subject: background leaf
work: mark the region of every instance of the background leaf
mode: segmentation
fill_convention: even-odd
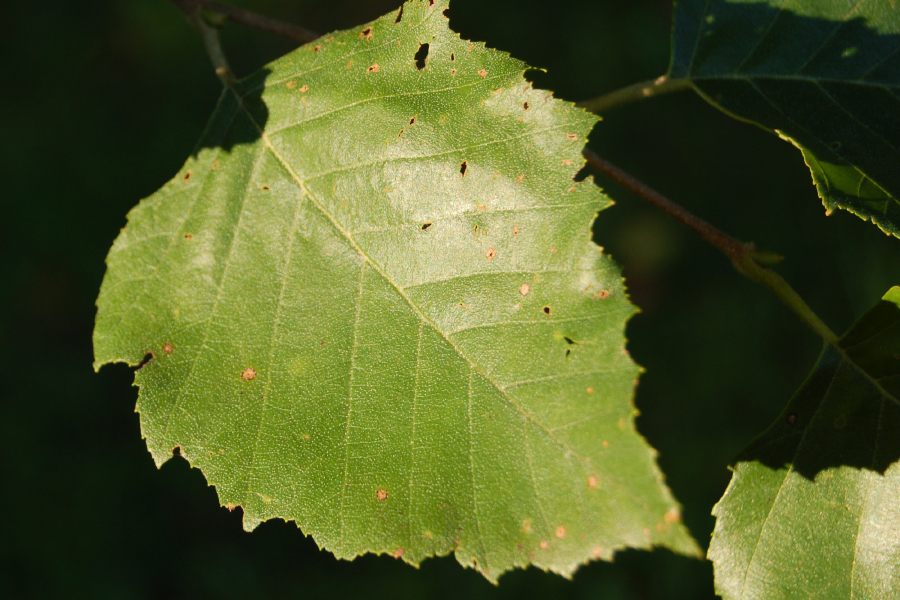
[[[709,554],[714,563],[717,591],[725,598],[900,598],[900,506],[897,501],[900,492],[900,361],[900,287],[895,287],[845,334],[837,348],[827,345],[812,374],[788,405],[783,415],[739,456],[731,484],[714,511],[717,523]]]
[[[762,125],[795,144],[801,150],[828,213],[840,207],[873,222],[888,234],[900,235],[900,11],[893,0],[837,0],[826,2],[806,2],[799,0],[684,0],[676,3],[671,77],[688,77],[704,97],[733,116]]]
[[[413,1],[396,14],[300,48],[224,94],[195,156],[167,186],[137,206],[109,255],[95,332],[96,367],[116,360],[134,365],[153,353],[137,376],[142,431],[158,465],[177,449],[215,485],[223,505],[242,506],[247,529],[273,517],[294,520],[321,545],[346,559],[365,552],[388,553],[417,565],[424,557],[452,552],[493,580],[512,567],[531,563],[567,575],[588,558],[609,558],[615,548],[661,544],[685,553],[697,553],[644,442],[633,430],[632,388],[638,371],[623,349],[622,327],[632,312],[617,269],[589,239],[589,223],[607,201],[591,182],[573,183],[593,117],[532,88],[522,77],[524,64],[460,39],[447,28],[444,2]]]

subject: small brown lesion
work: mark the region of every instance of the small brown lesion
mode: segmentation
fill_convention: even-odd
[[[389,496],[388,490],[380,489],[376,491],[376,499],[379,501],[385,501]]]
[[[405,552],[406,552],[404,548],[401,547],[396,549],[392,556],[394,557],[392,558],[398,559],[404,556]]]
[[[495,258],[496,254],[496,250],[493,248],[491,248],[487,250],[485,254],[486,258],[490,260],[491,259]]]
[[[478,71],[478,75],[483,79],[487,77],[487,71],[484,69],[482,69]]]
[[[251,367],[247,367],[242,373],[241,378],[245,381],[253,381],[257,376],[257,372]]]
[[[194,238],[193,239],[193,234],[189,232],[185,232],[183,238],[188,241],[192,241]]]
[[[171,355],[174,349],[173,345],[171,343],[167,343],[163,345],[163,350],[167,355]]]
[[[184,174],[183,178],[183,182],[189,182],[192,177],[192,171],[188,171]]]
[[[366,72],[367,74],[378,73],[380,70],[380,66],[376,63],[367,68]]]
[[[361,31],[359,35],[359,39],[372,40],[373,36],[373,27],[368,27]]]

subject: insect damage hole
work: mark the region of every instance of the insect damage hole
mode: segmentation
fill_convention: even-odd
[[[426,222],[428,223],[424,223],[421,227],[421,230],[426,232],[432,227],[433,223],[430,222]]]
[[[460,170],[459,171],[462,177],[465,178],[466,174],[468,168],[467,161],[463,161],[460,166]]]
[[[414,57],[415,61],[416,69],[421,71],[425,68],[430,46],[427,42],[419,46],[419,48]]]
[[[544,306],[541,310],[545,313],[543,314],[550,315],[551,313],[551,307],[549,306]]]
[[[359,35],[359,39],[366,39],[367,41],[372,39],[373,37],[373,31],[372,27],[368,27],[361,31]]]
[[[529,110],[530,106],[528,102],[526,100],[523,105],[523,110]]]

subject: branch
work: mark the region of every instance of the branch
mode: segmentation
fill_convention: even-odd
[[[720,250],[729,258],[740,273],[770,289],[817,334],[830,344],[837,345],[838,338],[783,278],[768,267],[778,263],[782,258],[773,253],[757,250],[754,244],[741,242],[696,216],[637,179],[608,162],[589,149],[584,149],[583,154],[589,165],[685,225]]]
[[[280,21],[240,8],[225,4],[212,0],[193,0],[204,8],[217,12],[228,17],[231,21],[294,40],[301,43],[308,43],[320,37],[318,34],[302,27]],[[184,0],[171,0],[177,3]]]
[[[656,79],[639,83],[623,88],[593,99],[580,102],[575,105],[590,112],[599,113],[618,106],[654,96],[689,89],[693,86],[688,78],[670,79],[666,74]]]

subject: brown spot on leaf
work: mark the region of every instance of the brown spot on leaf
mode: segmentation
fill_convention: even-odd
[[[163,351],[168,355],[172,354],[172,353],[174,349],[173,345],[171,343],[167,343],[163,345]]]
[[[363,39],[370,40],[373,38],[373,31],[372,27],[367,27],[367,28],[361,31],[359,35],[359,39]]]
[[[243,380],[247,381],[251,381],[257,377],[257,372],[251,367],[247,367],[243,372],[241,376]]]
[[[594,388],[592,387],[588,387],[586,391],[589,395],[590,394],[594,393]]]
[[[191,233],[185,233],[184,235],[184,239],[189,241],[193,240],[193,234]]]
[[[186,182],[190,181],[191,177],[192,177],[192,173],[191,171],[187,171],[184,175],[183,177],[183,181]]]
[[[376,496],[377,500],[382,501],[383,501],[387,499],[389,495],[388,491],[383,489],[380,489],[376,491]]]
[[[380,67],[377,63],[370,66],[366,69],[367,74],[377,73],[380,71]]]
[[[572,165],[572,161],[568,159],[566,159],[562,161],[565,166],[570,166]]]
[[[542,540],[539,544],[540,549],[545,550],[549,549],[549,542],[546,540]]]
[[[514,236],[518,236],[519,232],[519,230],[517,224],[514,224],[513,228],[513,232]]]
[[[413,116],[410,120],[409,124],[411,125],[415,125],[417,121],[417,116]]]
[[[665,525],[661,522],[657,522],[655,526],[657,531],[657,532],[662,533],[665,531]]]
[[[350,60],[347,65],[347,69],[351,69],[353,66],[353,60]]]
[[[486,258],[491,259],[495,258],[496,254],[496,253],[495,249],[491,248],[487,250],[485,254]]]
[[[301,93],[305,93],[309,91],[309,85],[304,85],[298,89],[298,92]]]
[[[522,530],[525,534],[530,533],[531,529],[531,519],[527,519],[523,521],[523,525]]]
[[[598,478],[594,475],[590,475],[588,478],[588,487],[594,489],[595,489],[599,487],[599,482]]]
[[[314,52],[318,52],[322,49],[322,45],[320,44],[318,45],[316,45],[313,49]]]
[[[551,313],[551,307],[549,306],[544,306],[542,310],[546,315],[550,315]]]
[[[220,167],[220,162],[221,161],[217,160],[211,165],[211,169],[214,170],[218,169],[219,165]]]
[[[482,78],[486,78],[487,74],[487,71],[484,69],[482,69],[478,71],[478,75]]]
[[[516,180],[516,184],[521,184],[523,181],[525,177],[525,174],[521,174]]]
[[[561,525],[556,528],[555,533],[555,534],[558,539],[562,539],[566,537],[567,532],[566,527]]]
[[[523,296],[527,296],[531,289],[529,284],[528,283],[524,283],[519,289],[519,293]]]
[[[664,519],[666,523],[672,524],[681,521],[681,515],[679,510],[675,508],[670,508],[665,514]]]
[[[592,548],[592,553],[595,559],[602,559],[603,550],[601,546],[596,546]]]
[[[292,89],[296,87],[298,83],[297,81],[293,80],[288,82],[284,85],[289,89]]]
[[[460,166],[460,170],[459,171],[463,179],[466,175],[468,167],[468,165],[467,161],[463,161]]]
[[[593,296],[594,299],[605,299],[609,297],[611,293],[607,290],[602,290]]]
[[[263,185],[262,187],[261,185],[261,190],[264,191],[270,191],[271,188],[267,185]]]
[[[604,448],[609,448],[610,444],[608,440],[604,440],[602,445],[603,445]]]
[[[566,134],[566,138],[569,140],[573,141],[577,141],[579,138],[580,137],[576,134],[568,133],[570,134]]]
[[[430,222],[426,222],[428,223],[424,223],[421,227],[422,231],[426,231],[426,233],[433,224]]]
[[[530,106],[528,102],[526,100],[523,105],[523,110],[529,110]]]
[[[397,559],[401,558],[405,553],[405,549],[401,547],[402,548],[398,548],[393,554],[393,558]]]

